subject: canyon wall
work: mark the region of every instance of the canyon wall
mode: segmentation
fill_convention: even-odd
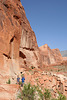
[[[32,29],[30,25],[28,20],[27,20],[23,6],[21,4],[20,0],[0,0],[0,70],[1,68],[0,73],[0,79],[3,78],[4,78],[4,81],[2,82],[0,80],[0,83],[7,83],[6,82],[9,77],[11,77],[11,79],[15,79],[17,75],[20,71],[20,67],[28,66],[33,65],[33,64],[37,66],[37,65],[39,62],[39,52],[37,43],[36,39],[35,34]],[[34,59],[34,63],[33,61]]]
[[[42,66],[53,64],[58,62],[58,58],[60,63],[62,60],[62,58],[60,54],[56,52],[58,51],[56,50],[51,50],[46,44],[45,47],[41,47],[39,48],[37,43],[35,34],[32,29],[29,22],[26,17],[25,11],[22,5],[21,4],[20,0],[0,0],[0,83],[6,84],[6,81],[10,78],[11,78],[12,83],[16,83],[16,79],[17,75],[21,72],[23,67],[29,67],[29,68],[31,67],[42,68]],[[3,77],[3,81],[1,81],[2,79]]]

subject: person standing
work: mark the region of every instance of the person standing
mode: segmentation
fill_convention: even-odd
[[[25,79],[24,74],[21,79],[22,81],[22,85],[21,85],[22,87],[25,81]]]
[[[17,84],[21,83],[20,82],[20,78],[18,74],[17,76]]]

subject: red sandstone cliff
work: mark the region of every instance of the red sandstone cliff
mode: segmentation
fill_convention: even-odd
[[[31,28],[31,27],[28,20],[27,20],[23,6],[21,4],[20,0],[0,0],[0,70],[1,68],[0,73],[0,79],[3,78],[4,78],[4,82],[2,83],[6,83],[7,79],[10,77],[12,78],[10,79],[15,79],[16,75],[20,72],[20,68],[25,67],[25,66],[28,67],[33,66],[38,67],[36,66],[40,65],[40,56],[38,47],[36,39],[35,34]],[[8,74],[7,72],[8,70]],[[1,80],[0,82],[1,84]]]
[[[20,49],[28,49],[33,50],[37,48],[38,48],[37,41],[36,43],[36,38],[34,33],[30,26],[30,25],[26,17],[24,9],[19,0],[0,0],[0,51],[1,55],[0,56],[5,56],[11,59],[12,58],[14,59],[19,57],[19,53]]]
[[[46,44],[42,46],[41,45],[40,49],[42,57],[43,64],[45,65],[49,65],[54,64],[61,63],[63,59],[60,53],[59,49],[50,49],[48,45]]]

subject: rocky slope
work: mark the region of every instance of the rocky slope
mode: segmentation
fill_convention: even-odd
[[[53,97],[57,97],[57,91],[58,91],[63,94],[67,97],[67,77],[59,73],[51,72],[47,72],[40,70],[38,71],[37,69],[35,72],[35,68],[34,70],[29,71],[31,72],[27,71],[24,73],[26,74],[24,74],[26,79],[25,83],[29,83],[29,80],[31,84],[34,85],[39,85],[39,87],[43,90],[45,88],[51,89],[50,90],[51,92]]]
[[[6,84],[2,85],[1,83],[0,88],[0,100],[18,100],[17,97],[20,90],[18,85],[11,84],[13,85]]]

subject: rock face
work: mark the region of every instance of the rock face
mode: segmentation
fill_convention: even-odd
[[[14,85],[13,83],[13,85],[9,85],[5,84],[6,85],[0,85],[0,100],[19,100],[17,98],[19,91],[19,86],[18,85]]]
[[[19,57],[19,52],[20,48],[33,50],[34,49],[38,47],[36,40],[35,34],[34,33],[31,28],[29,23],[26,17],[24,9],[19,0],[0,0],[0,52],[2,56],[5,56],[9,58],[15,59]]]
[[[59,50],[60,49],[52,49],[56,62],[56,63],[60,63],[63,59]]]
[[[45,45],[41,46],[40,49],[42,57],[43,64],[45,65],[46,63],[46,65],[55,64],[62,62],[62,60],[63,60],[61,55],[59,49],[52,49],[52,51],[46,43]]]
[[[0,0],[0,70],[1,68],[0,73],[0,78],[3,78],[7,80],[10,77],[15,78],[13,77],[17,75],[15,74],[18,74],[19,67],[22,66],[22,67],[25,66],[30,65],[30,62],[32,62],[34,57],[34,59],[35,59],[36,55],[36,54],[38,51],[38,47],[35,35],[26,17],[24,9],[22,5],[21,4],[20,0]],[[35,61],[37,60],[34,60],[35,64],[36,63],[39,63]],[[19,64],[20,61],[20,66]],[[3,82],[4,83],[7,81]],[[29,52],[30,50],[30,54]],[[27,63],[28,61],[28,65]],[[8,74],[7,72],[8,70]],[[0,82],[1,84],[1,80]],[[34,56],[35,54],[35,57]]]

